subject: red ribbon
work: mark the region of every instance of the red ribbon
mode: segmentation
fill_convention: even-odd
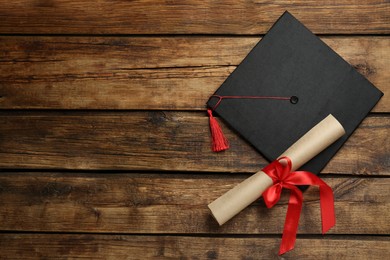
[[[326,233],[329,229],[335,225],[334,200],[332,189],[323,181],[318,176],[306,171],[297,171],[291,172],[292,161],[287,157],[283,157],[272,162],[262,170],[265,173],[273,180],[273,185],[262,194],[267,207],[271,208],[279,201],[282,189],[286,188],[291,190],[282,238],[279,253],[281,255],[293,249],[295,243],[299,220],[302,207],[303,197],[302,192],[294,185],[314,185],[319,186],[320,194],[320,202],[322,226],[322,234]],[[283,160],[288,163],[284,166],[279,162]]]

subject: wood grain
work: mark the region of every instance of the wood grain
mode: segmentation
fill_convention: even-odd
[[[206,205],[242,181],[248,176],[230,176],[210,175],[146,174],[42,173],[18,173],[10,172],[0,175],[0,230],[9,231],[94,232],[110,232],[132,234],[146,233],[163,234],[281,234],[287,208],[288,192],[284,192],[281,200],[273,209],[267,209],[262,200],[257,201],[221,227],[212,217]],[[390,233],[390,224],[386,216],[390,210],[389,195],[390,178],[334,178],[324,177],[323,179],[333,188],[335,196],[335,206],[337,221],[336,226],[330,230],[328,234],[380,234],[385,235]],[[298,234],[321,234],[321,227],[318,189],[312,186],[304,194],[304,202]]]
[[[2,21],[0,25],[0,33],[57,34],[264,34],[285,10],[289,11],[308,27],[316,33],[369,34],[382,34],[390,32],[390,6],[388,2],[379,0],[353,1],[349,0],[331,1],[300,0],[290,1],[285,0],[271,1],[259,1],[237,0],[215,1],[210,0],[201,2],[192,0],[178,2],[149,0],[143,1],[125,1],[121,0],[113,2],[106,0],[99,1],[93,4],[83,1],[53,0],[42,0],[30,1],[24,0],[8,1],[2,0],[0,14]]]
[[[113,235],[70,235],[48,234],[44,235],[38,234],[0,234],[0,248],[5,259],[49,259],[77,258],[90,259],[199,259],[281,259],[277,256],[280,239],[263,237],[241,238],[199,237],[177,236],[135,236]],[[381,259],[389,253],[390,242],[388,237],[331,237],[321,238],[298,238],[295,249],[283,255],[283,259],[295,259],[300,258],[311,259],[315,258],[324,259]]]
[[[161,112],[66,112],[6,112],[0,113],[0,168],[31,169],[66,169],[139,170],[200,171],[257,172],[266,162],[255,150],[224,126],[224,130],[231,144],[231,149],[223,153],[215,153],[211,151],[207,113]],[[368,117],[327,166],[324,172],[335,173],[373,175],[389,175],[389,145],[390,117]]]
[[[217,89],[259,40],[257,37],[87,37],[7,37],[2,36],[0,42],[0,109],[104,109],[203,110],[208,97]],[[373,112],[390,112],[390,75],[388,71],[390,64],[390,36],[376,36],[368,37],[356,36],[350,37],[341,36],[337,37],[321,37],[324,41],[385,93]]]

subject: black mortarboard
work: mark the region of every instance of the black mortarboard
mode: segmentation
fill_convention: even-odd
[[[383,94],[365,78],[288,12],[285,12],[278,20],[269,31],[225,81],[206,104],[269,160],[274,160],[283,152],[315,125],[331,113],[342,124],[346,131],[346,135],[340,139],[301,168],[312,172],[316,174],[320,172],[379,100]]]

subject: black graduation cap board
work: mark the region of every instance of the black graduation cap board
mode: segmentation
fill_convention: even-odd
[[[215,96],[210,97],[207,105],[211,108],[233,128],[255,147],[267,160],[274,160],[315,125],[331,113],[345,128],[347,134],[302,167],[302,169],[318,174],[335,154],[379,100],[383,94],[356,70],[289,13],[285,12],[278,20],[269,31],[225,81],[214,94],[220,96],[233,96],[237,98],[226,98],[221,100]],[[288,97],[287,100],[279,99],[260,99],[238,98],[241,96]]]

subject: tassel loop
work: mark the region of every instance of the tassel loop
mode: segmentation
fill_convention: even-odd
[[[226,150],[230,147],[228,141],[224,135],[220,126],[217,121],[212,114],[212,110],[208,109],[207,111],[209,116],[209,121],[210,129],[212,140],[212,149],[214,152],[218,152]]]

